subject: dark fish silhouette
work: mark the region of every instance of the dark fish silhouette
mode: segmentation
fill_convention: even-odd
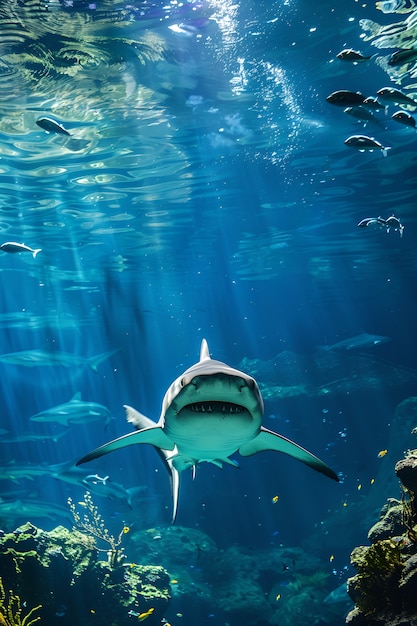
[[[415,129],[416,127],[416,121],[414,117],[410,114],[404,111],[396,111],[390,118],[404,125],[411,127]]]
[[[348,107],[358,106],[364,103],[365,97],[359,92],[353,92],[345,90],[340,90],[331,93],[326,99],[329,103],[337,106]]]
[[[338,59],[355,63],[362,62],[369,60],[373,57],[369,56],[364,56],[360,51],[356,51],[352,49],[344,49],[336,55]]]
[[[411,49],[406,49],[400,50],[392,54],[388,61],[388,66],[394,67],[412,62],[417,60],[417,51],[416,47]]]
[[[347,138],[344,143],[349,146],[357,149],[362,152],[365,151],[381,150],[384,156],[388,155],[387,154],[387,150],[391,148],[382,145],[382,144],[373,138],[369,137],[365,135],[354,135]]]
[[[377,91],[377,96],[380,101],[385,102],[389,104],[395,103],[401,105],[401,104],[408,105],[417,106],[417,102],[410,97],[399,90],[391,87],[385,87]]]
[[[64,135],[70,136],[70,133],[66,130],[62,124],[51,118],[46,117],[42,117],[36,120],[36,124],[44,130],[49,133],[63,134]]]

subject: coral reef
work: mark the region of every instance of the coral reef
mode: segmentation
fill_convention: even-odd
[[[199,530],[177,526],[155,528],[135,533],[129,545],[129,551],[140,563],[160,563],[171,573],[172,597],[170,608],[174,614],[177,610],[184,615],[184,620],[192,621],[197,613],[203,618],[213,614],[232,626],[243,623],[247,626],[278,624],[282,626],[299,626],[330,623],[344,614],[344,606],[324,604],[324,599],[340,583],[329,571],[328,564],[301,549],[276,546],[264,549],[257,549],[234,545],[221,549],[205,534]]]
[[[71,531],[61,526],[47,532],[28,523],[9,533],[3,533],[0,537],[0,575],[7,589],[14,589],[28,606],[40,605],[39,614],[43,624],[55,623],[58,616],[60,625],[90,624],[94,615],[94,623],[118,626],[132,625],[131,616],[153,609],[155,617],[161,619],[165,611],[170,595],[169,577],[164,568],[158,565],[139,565],[118,561],[113,564],[100,560],[94,537],[76,530]],[[29,626],[30,622],[23,623],[11,622],[11,626]]]
[[[416,495],[417,481],[417,450],[411,450],[395,465],[395,472],[402,483],[403,496],[401,501],[390,498],[382,510],[380,520],[369,531],[368,538],[372,542],[370,546],[360,546],[354,549],[351,555],[351,562],[358,573],[348,580],[348,594],[355,603],[355,608],[348,615],[346,623],[358,626],[374,626],[381,623],[387,626],[417,626],[417,517],[414,503]]]

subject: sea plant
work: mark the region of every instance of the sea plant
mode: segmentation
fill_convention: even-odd
[[[109,545],[105,548],[100,548],[95,541],[95,547],[97,551],[107,553],[109,567],[113,568],[122,560],[123,550],[120,546],[124,535],[129,531],[129,527],[124,526],[117,537],[113,536],[106,527],[102,517],[93,501],[90,493],[86,492],[83,500],[78,504],[83,507],[84,513],[78,511],[75,504],[71,498],[68,498],[68,504],[74,519],[75,524],[74,529],[80,530],[95,539]]]
[[[40,609],[41,605],[34,607],[24,616],[20,597],[10,590],[7,594],[1,577],[0,580],[0,626],[30,626],[42,618],[39,616],[33,617],[34,613]]]

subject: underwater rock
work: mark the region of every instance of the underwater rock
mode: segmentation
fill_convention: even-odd
[[[347,616],[346,623],[356,626],[373,626],[377,624],[388,626],[417,626],[417,514],[415,506],[414,493],[407,485],[416,485],[417,462],[417,449],[407,453],[404,459],[397,463],[395,471],[402,481],[405,488],[402,501],[389,499],[382,511],[380,521],[371,528],[368,537],[372,542],[372,546],[359,546],[351,552],[351,562],[358,573],[348,580],[348,594],[355,603],[355,608]]]
[[[136,532],[132,535],[129,550],[138,563],[159,563],[170,573],[172,597],[170,611],[183,613],[184,620],[192,620],[193,614],[216,616],[225,623],[252,626],[275,624],[282,626],[303,626],[307,623],[311,624],[328,623],[329,617],[340,618],[342,611],[338,605],[330,606],[323,601],[338,584],[327,570],[329,565],[300,548],[277,546],[261,549],[232,545],[225,549],[219,548],[209,536],[199,530],[178,526],[172,526]]]
[[[381,512],[381,519],[368,531],[368,538],[371,543],[375,543],[380,540],[386,539],[394,536],[398,536],[405,532],[406,529],[403,520],[403,515],[404,509],[402,503],[396,499],[390,498],[387,503],[383,508]]]
[[[122,626],[132,625],[132,617],[153,608],[155,617],[162,617],[170,597],[169,576],[162,566],[154,565],[138,565],[119,561],[112,568],[108,561],[101,561],[93,537],[75,530],[71,531],[61,526],[47,532],[28,523],[0,537],[0,576],[6,589],[13,589],[30,606],[41,605],[39,612],[41,623],[56,623],[57,617],[61,626],[90,623],[93,615],[95,623]]]
[[[401,481],[405,488],[411,491],[415,494],[417,493],[417,450],[415,450],[407,453],[406,457],[398,462],[395,466],[395,472],[397,476]]]

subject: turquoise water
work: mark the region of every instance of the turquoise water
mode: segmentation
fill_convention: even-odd
[[[365,124],[325,100],[330,93],[343,89],[374,97],[378,89],[391,85],[413,96],[413,63],[392,69],[387,62],[394,51],[406,47],[400,38],[383,40],[371,22],[389,26],[415,14],[392,13],[350,0],[339,6],[323,0],[318,7],[305,0],[166,2],[26,2],[1,6],[0,75],[0,243],[15,242],[42,251],[0,251],[1,525],[8,532],[28,520],[48,530],[60,523],[72,528],[66,499],[81,500],[87,486],[63,478],[77,460],[92,449],[133,429],[125,420],[123,404],[131,405],[157,422],[163,397],[171,382],[198,360],[201,341],[206,337],[212,357],[256,377],[265,401],[264,425],[314,452],[340,476],[339,485],[288,457],[271,452],[239,459],[240,470],[204,463],[182,475],[177,525],[205,533],[236,565],[248,550],[263,560],[265,551],[299,549],[284,578],[278,570],[287,557],[276,557],[271,571],[264,572],[259,594],[269,598],[268,611],[238,614],[211,600],[191,603],[192,583],[175,596],[167,618],[173,626],[196,624],[275,624],[278,589],[317,569],[329,575],[312,587],[319,623],[342,624],[348,607],[322,605],[323,598],[354,572],[349,563],[350,550],[363,543],[386,498],[400,495],[392,467],[414,440],[395,411],[398,404],[415,393],[416,297],[416,130],[390,118],[395,111],[415,112],[415,107],[391,104]],[[107,524],[118,534],[121,522],[138,532],[150,528],[171,530],[172,504],[168,477],[152,446],[134,446],[84,465],[82,470],[135,490],[130,506],[125,497],[94,495]],[[79,392],[78,399],[104,406],[110,413],[66,423],[30,420],[33,415],[68,402]],[[368,135],[388,149],[362,152],[343,143],[350,135]],[[380,227],[357,228],[361,219],[398,216],[405,232]],[[373,58],[359,63],[338,60],[337,54],[349,47]],[[48,132],[35,122],[50,117],[70,134]],[[366,333],[364,345],[338,347],[334,344]],[[160,556],[162,566],[175,567],[176,557]],[[57,508],[47,514],[34,505],[40,501]],[[210,586],[210,574],[202,568],[199,581]],[[109,353],[97,366],[88,358]],[[65,610],[56,623],[66,624]]]

